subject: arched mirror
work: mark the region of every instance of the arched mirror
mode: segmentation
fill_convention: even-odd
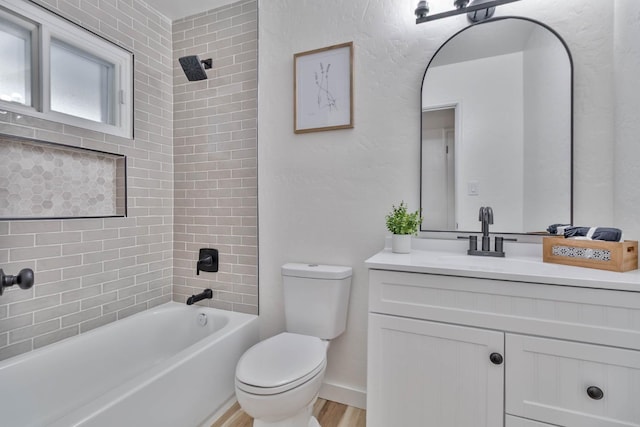
[[[421,182],[420,196],[423,221],[421,231],[476,232],[480,230],[478,215],[480,207],[491,206],[495,215],[491,231],[497,233],[543,233],[551,223],[572,223],[572,61],[566,44],[555,32],[545,25],[528,19],[509,17],[494,19],[470,26],[457,33],[441,46],[428,65],[422,85]]]

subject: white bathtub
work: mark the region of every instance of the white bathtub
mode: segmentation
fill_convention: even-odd
[[[245,350],[258,341],[258,324],[256,316],[176,303],[169,303],[80,335],[0,363],[0,424],[4,427],[199,427],[233,397],[235,365]],[[207,321],[203,327],[200,323],[204,315]]]

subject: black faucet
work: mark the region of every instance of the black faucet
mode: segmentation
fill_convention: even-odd
[[[495,238],[495,250],[491,252],[490,245],[489,225],[494,223],[492,207],[481,207],[479,211],[479,220],[482,224],[481,230],[482,236],[481,250],[477,250],[477,236],[461,237],[462,238],[469,239],[469,248],[467,252],[468,255],[500,257],[504,257],[505,255],[503,248],[503,244],[504,240],[510,240],[514,241],[517,239],[507,239],[497,236]]]
[[[493,212],[491,207],[481,207],[479,210],[479,220],[482,224],[482,251],[490,251],[490,246],[489,225],[493,223]]]
[[[213,295],[213,293],[211,289],[205,289],[202,293],[194,295],[193,295],[187,299],[186,304],[188,305],[192,305],[197,302],[204,299],[212,299]]]

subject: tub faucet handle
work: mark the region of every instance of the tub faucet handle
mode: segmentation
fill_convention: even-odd
[[[196,265],[197,275],[199,275],[200,271],[209,272],[218,272],[218,250],[209,248],[201,248],[199,252],[199,256]]]
[[[204,267],[208,267],[212,265],[213,263],[213,258],[211,255],[207,255],[203,258],[198,260],[197,263],[197,275],[201,274],[200,273],[200,270]]]

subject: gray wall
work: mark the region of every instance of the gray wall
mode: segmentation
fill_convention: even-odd
[[[11,275],[23,268],[33,268],[37,284],[29,291],[11,288],[0,299],[0,356],[1,360],[89,330],[173,299],[182,302],[190,295],[208,287],[214,288],[214,299],[202,303],[230,310],[258,313],[257,266],[257,1],[247,0],[172,22],[137,0],[100,2],[100,9],[87,1],[50,0],[37,3],[135,53],[135,140],[130,140],[13,114],[0,115],[0,132],[127,155],[128,167],[128,218],[15,221],[0,223],[0,266]],[[187,82],[176,58],[193,54],[214,59],[214,69],[208,71],[209,79],[202,82]],[[220,273],[194,274],[199,247],[212,247],[220,249]]]
[[[36,285],[28,291],[10,287],[0,299],[0,359],[4,359],[88,330],[171,300],[172,293],[173,162],[172,131],[172,78],[171,23],[139,0],[101,1],[99,10],[91,1],[49,0],[36,2],[133,52],[135,56],[135,140],[130,140],[9,113],[0,115],[0,133],[22,136],[123,154],[128,157],[128,218],[52,220],[0,222],[0,264],[7,274],[16,274],[22,268],[29,267],[35,271]]]
[[[174,106],[174,172],[175,186],[174,237],[174,300],[181,301],[205,288],[213,288],[215,297],[206,304],[219,308],[258,314],[257,253],[257,0],[245,0],[173,22]],[[197,54],[201,59],[213,58],[213,68],[207,71],[209,80],[188,82],[178,62],[178,57]],[[195,274],[199,248],[218,248],[220,255],[220,272]]]

